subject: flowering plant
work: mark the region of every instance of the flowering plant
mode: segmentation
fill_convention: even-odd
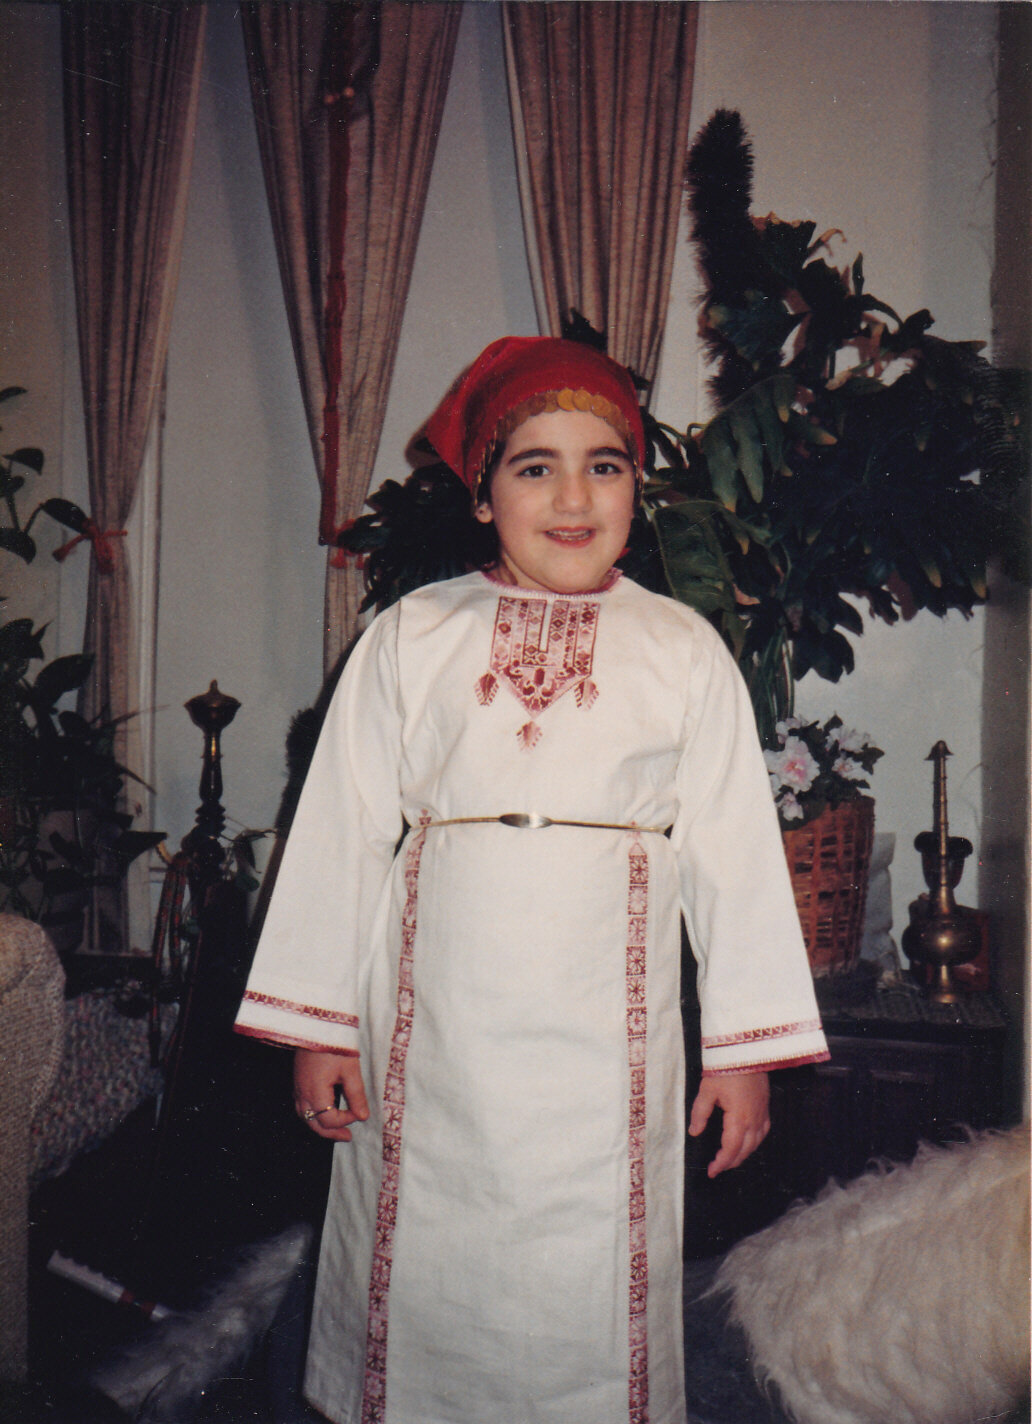
[[[781,825],[784,830],[814,819],[825,809],[857,798],[870,785],[866,778],[883,752],[871,743],[869,734],[845,729],[840,718],[835,715],[822,725],[790,716],[776,723],[777,747],[763,752]]]

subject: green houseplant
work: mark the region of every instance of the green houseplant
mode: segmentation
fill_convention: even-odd
[[[1017,495],[1027,463],[1027,375],[996,369],[979,355],[979,342],[947,342],[931,334],[932,316],[923,309],[904,318],[865,290],[862,256],[841,272],[825,256],[832,233],[816,235],[816,224],[750,216],[752,157],[739,114],[718,110],[693,145],[689,166],[689,208],[704,283],[699,324],[715,370],[712,387],[718,414],[681,432],[653,424],[655,462],[646,505],[670,591],[714,620],[738,659],[752,692],[762,739],[773,747],[776,723],[792,712],[794,681],[811,670],[833,681],[853,668],[854,652],[847,634],[861,634],[864,622],[851,596],[887,623],[919,609],[967,613],[986,596],[986,560],[998,554],[1011,574],[1026,579],[1027,524]]]
[[[842,271],[828,261],[832,231],[817,235],[816,224],[750,216],[752,156],[739,114],[721,110],[705,125],[690,154],[688,202],[704,288],[699,323],[714,370],[711,386],[717,413],[706,424],[681,431],[654,427],[655,465],[645,504],[671,593],[712,618],[733,650],[750,689],[784,832],[786,854],[811,963],[817,975],[847,971],[857,962],[874,822],[872,801],[861,794],[878,752],[861,738],[845,758],[837,718],[822,727],[794,716],[794,682],[810,670],[834,682],[855,665],[851,639],[865,627],[857,603],[888,623],[920,610],[969,612],[986,597],[986,566],[995,555],[1013,576],[1027,579],[1027,522],[1019,495],[1027,464],[1027,374],[1001,371],[982,358],[979,343],[940,340],[926,309],[904,317],[866,290],[861,255]]]
[[[75,949],[81,939],[86,897],[91,890],[116,885],[133,859],[163,840],[163,833],[132,830],[133,817],[122,806],[125,781],[140,779],[117,761],[114,748],[117,722],[103,718],[88,720],[63,703],[84,685],[93,661],[88,655],[72,654],[45,661],[43,642],[46,631],[26,618],[0,620],[0,908],[44,923],[62,953]],[[44,455],[37,448],[22,448],[0,457],[0,550],[30,565],[39,551],[32,531],[41,515],[80,535],[87,528],[87,516],[78,506],[59,498],[44,499],[23,520],[18,505],[28,480],[42,472]],[[20,387],[0,389],[0,404],[23,393]]]

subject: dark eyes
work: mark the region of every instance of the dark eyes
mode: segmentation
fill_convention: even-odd
[[[591,474],[598,476],[609,476],[620,475],[629,467],[607,459],[594,462],[589,468]],[[549,465],[537,463],[515,468],[515,477],[533,480],[540,479],[547,476],[551,471]]]

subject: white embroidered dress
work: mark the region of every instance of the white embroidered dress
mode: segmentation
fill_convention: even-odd
[[[750,702],[718,635],[692,611],[621,578],[600,594],[556,595],[505,587],[478,573],[417,590],[374,621],[347,663],[306,782],[238,1021],[241,1030],[287,1044],[359,1050],[373,1114],[335,1152],[305,1390],[329,1419],[348,1424],[682,1424],[684,1416],[680,1289],[685,1085],[679,1001],[679,914],[682,908],[699,962],[704,1065],[712,1071],[821,1059],[825,1049]],[[514,828],[498,823],[437,826],[434,822],[512,812],[655,829]]]

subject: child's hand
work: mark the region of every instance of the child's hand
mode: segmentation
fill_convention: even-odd
[[[723,1110],[723,1125],[720,1150],[707,1169],[709,1179],[726,1170],[739,1166],[762,1142],[770,1129],[768,1075],[764,1072],[743,1072],[734,1074],[703,1076],[698,1093],[692,1106],[688,1130],[689,1135],[698,1136],[703,1132],[716,1105]]]
[[[294,1099],[296,1111],[312,1130],[322,1137],[337,1141],[351,1141],[350,1124],[368,1119],[369,1111],[359,1057],[307,1050],[296,1050],[294,1058]],[[341,1100],[338,1107],[337,1102],[339,1088]]]

